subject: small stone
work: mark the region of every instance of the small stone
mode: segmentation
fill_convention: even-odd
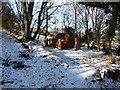
[[[60,83],[63,85],[64,85],[64,83]]]
[[[96,82],[96,80],[91,80],[91,82]]]
[[[65,67],[69,67],[69,65],[65,63],[62,63],[61,66]]]
[[[74,85],[74,83],[70,83],[73,85]]]
[[[59,65],[58,64],[54,65],[58,67]]]
[[[79,58],[76,58],[76,60],[79,60]]]
[[[24,87],[24,85],[19,85],[22,87]]]
[[[48,56],[46,55],[41,56],[44,58]]]
[[[51,62],[49,61],[43,61],[49,63]]]
[[[34,82],[33,84],[32,82],[31,86],[35,86]]]

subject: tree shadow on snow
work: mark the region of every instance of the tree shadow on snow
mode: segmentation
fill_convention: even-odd
[[[33,63],[37,65],[38,65],[37,67],[33,67],[31,64],[30,70],[31,68],[37,68],[34,70],[39,71],[44,71],[41,73],[36,73],[38,72],[33,73],[31,73],[35,71],[30,72],[31,78],[28,83],[30,84],[33,83],[39,84],[35,86],[34,87],[37,88],[41,86],[43,88],[77,88],[96,88],[105,87],[104,84],[108,87],[108,88],[113,86],[111,85],[115,85],[106,81],[107,82],[103,82],[95,81],[97,82],[92,82],[93,79],[95,79],[93,75],[95,72],[96,74],[95,68],[87,64],[82,61],[80,61],[78,62],[75,57],[78,57],[75,55],[71,58],[68,56],[72,56],[72,52],[77,52],[73,50],[59,50],[49,47],[37,47],[39,48],[35,50],[37,51],[33,51],[33,53],[35,56],[31,59],[29,60],[33,60],[33,62],[35,58],[36,60],[37,61],[43,61],[42,63],[44,67],[43,68],[39,67],[39,64],[40,63]],[[11,83],[11,87],[9,83],[9,86],[7,87],[11,88],[12,84]],[[29,84],[28,88],[33,87],[31,84],[31,87]],[[87,51],[87,49],[82,49],[83,51]],[[22,73],[22,75],[26,75],[26,73]],[[35,75],[34,79],[33,77],[32,79],[32,75]],[[24,88],[24,86],[22,86],[20,87]],[[39,77],[42,76],[43,76],[44,74],[44,77]],[[7,37],[6,34],[5,37]],[[89,58],[89,56],[86,57]],[[12,78],[13,80],[15,79],[13,78]],[[20,78],[19,76],[18,78]],[[28,78],[27,76],[26,78]],[[26,80],[25,78],[24,80]],[[38,82],[40,83],[37,83]]]
[[[111,83],[112,81],[108,84],[108,83],[106,80],[105,82],[101,81],[96,81],[94,82],[95,77],[94,76],[95,72],[96,74],[96,69],[92,66],[81,61],[82,62],[77,62],[75,58],[71,58],[68,56],[66,56],[66,52],[65,51],[67,50],[59,50],[49,47],[44,47],[44,50],[52,52],[52,53],[47,55],[47,56],[54,55],[62,59],[61,60],[61,61],[59,65],[58,64],[58,68],[59,66],[58,71],[62,71],[64,72],[63,75],[66,80],[68,80],[68,82],[69,84],[66,83],[65,85],[68,85],[63,87],[66,87],[71,84],[70,88],[71,87],[77,88],[75,87],[84,88],[93,88],[91,87],[98,88],[111,88],[115,86],[117,86],[118,86],[116,82],[116,84],[116,85],[115,84],[115,83]],[[63,81],[61,80],[62,81],[60,82],[64,82],[64,78]],[[101,61],[97,62],[97,63],[101,63],[99,62]],[[94,56],[96,57],[99,55]],[[89,56],[88,57],[89,59]]]

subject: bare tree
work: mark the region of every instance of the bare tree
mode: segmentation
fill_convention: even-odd
[[[88,10],[89,12],[89,7],[85,6],[82,6],[78,5],[79,7],[78,11],[79,13],[79,18],[82,18],[80,19],[81,21],[81,26],[80,24],[81,30],[82,28],[85,32],[85,38],[84,38],[86,43],[87,43],[88,48],[90,48],[90,31],[89,24],[90,20],[89,16],[90,18],[89,14]]]
[[[31,39],[31,31],[30,27],[32,22],[33,16],[34,0],[33,1],[33,2],[30,2],[30,0],[21,0],[23,1],[19,0],[15,0],[15,3],[16,7],[19,17],[20,23],[19,21],[20,25],[20,29],[21,29],[23,33],[23,37],[27,40],[25,41],[30,41]]]
[[[23,6],[23,12],[24,26],[24,36],[27,41],[31,40],[30,26],[32,21],[33,15],[32,14],[34,5],[34,1],[32,2],[28,2],[25,0],[26,1],[23,0],[22,4]]]
[[[37,31],[35,33],[32,39],[32,40],[36,40],[35,39],[40,30],[40,26],[42,25],[42,21],[43,23],[41,16],[42,18],[42,15],[43,11],[46,6],[48,2],[42,2],[42,4],[39,12],[38,19]]]
[[[72,22],[72,16],[70,12],[70,9],[67,7],[71,7],[68,5],[66,5],[62,7],[62,12],[61,13],[63,17],[63,23],[64,29],[66,27],[70,27],[70,26]]]
[[[92,21],[93,37],[93,40],[92,47],[94,47],[96,43],[97,47],[98,52],[100,49],[100,42],[101,36],[101,32],[105,27],[105,21],[106,17],[105,19],[105,13],[103,9],[100,9],[95,7],[91,7],[89,11],[90,17]]]

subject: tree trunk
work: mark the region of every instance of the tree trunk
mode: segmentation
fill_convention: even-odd
[[[113,6],[113,10],[111,18],[109,23],[109,27],[108,31],[109,29],[108,34],[108,39],[109,37],[108,45],[109,43],[108,48],[108,54],[111,55],[112,55],[111,44],[113,39],[115,35],[115,30],[117,26],[117,21],[116,23],[117,19],[117,12],[115,8]]]
[[[90,49],[90,46],[88,41],[87,44],[87,48]]]
[[[24,21],[24,26],[25,24],[24,31],[24,36],[27,41],[31,40],[30,39],[30,37],[28,35],[28,16],[27,7],[26,4],[28,3],[23,1],[23,15],[24,19],[23,17]]]
[[[48,30],[48,9],[46,9],[46,28],[45,39],[47,38]]]
[[[87,44],[89,50],[90,48],[90,39],[88,26],[87,24],[87,33],[86,31],[87,39]]]
[[[95,45],[96,41],[96,34],[94,29],[93,34],[93,41],[91,49],[93,49]]]
[[[40,27],[42,23],[41,17],[42,15],[42,13],[44,9],[47,4],[47,2],[42,2],[41,10],[40,11],[38,17],[38,23],[37,30],[34,35],[32,39],[34,41],[35,40],[38,33],[39,33]]]
[[[110,40],[108,44],[107,53],[108,55],[112,55],[111,45],[111,41]]]
[[[100,38],[98,38],[97,45],[97,51],[100,51]]]
[[[97,37],[96,35],[97,39],[97,51],[100,51],[100,36],[101,38],[100,33],[100,26],[102,25],[99,25],[97,29],[98,29],[97,32]]]
[[[76,6],[76,2],[74,7],[75,13],[75,28],[74,26],[75,30],[75,34],[77,35],[77,15]]]
[[[86,8],[87,12],[85,12],[85,16],[86,28],[86,34],[87,40],[87,44],[88,50],[90,48],[89,43],[90,45],[90,39],[89,35],[88,22],[88,12],[87,14],[88,10],[88,7],[86,5]]]
[[[29,2],[29,4],[26,3],[28,2],[23,1],[23,12],[24,26],[24,36],[26,40],[26,41],[30,41],[31,40],[31,36],[30,27],[32,19],[32,15],[34,4],[34,2]],[[28,6],[27,7],[27,5],[28,5]]]

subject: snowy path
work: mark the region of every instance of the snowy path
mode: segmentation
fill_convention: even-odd
[[[5,88],[48,88],[91,88],[110,87],[108,88],[114,87],[118,87],[118,85],[111,80],[106,78],[104,81],[104,82],[99,81],[93,82],[90,81],[95,79],[95,77],[93,75],[96,71],[99,68],[103,68],[102,65],[107,65],[105,59],[106,58],[102,55],[103,53],[104,52],[99,52],[99,53],[94,50],[87,50],[86,48],[82,48],[82,50],[75,51],[74,49],[66,50],[60,50],[49,47],[43,47],[40,45],[31,45],[33,51],[29,52],[22,47],[21,44],[22,43],[17,43],[17,41],[10,39],[9,35],[7,33],[0,31],[0,33],[3,33],[2,40],[2,59],[4,60],[8,58],[8,60],[12,62],[15,61],[20,61],[24,62],[25,65],[30,67],[19,69],[13,69],[14,63],[9,66],[2,66],[3,75],[2,78],[5,81],[14,81],[11,83],[4,83],[3,86]],[[20,53],[26,51],[32,57],[28,59],[25,59],[24,57],[20,57]]]

